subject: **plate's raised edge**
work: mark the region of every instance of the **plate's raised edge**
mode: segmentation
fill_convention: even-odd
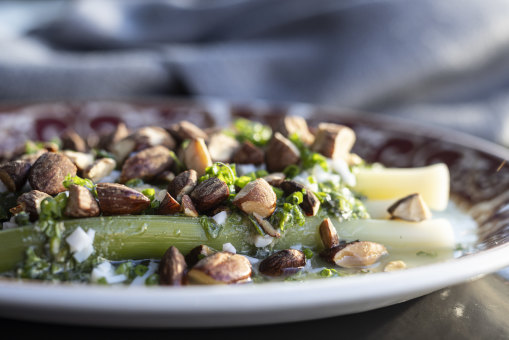
[[[112,287],[81,285],[56,285],[45,283],[22,282],[6,280],[0,281],[0,305],[40,309],[76,310],[94,312],[118,312],[124,314],[138,314],[146,312],[169,314],[190,315],[199,311],[203,313],[250,313],[266,310],[288,310],[294,308],[304,308],[318,305],[325,306],[356,302],[361,303],[369,300],[409,294],[416,291],[433,291],[441,288],[485,275],[509,265],[509,243],[498,247],[460,258],[391,273],[376,273],[368,275],[314,280],[302,282],[269,283],[256,285],[252,284],[229,286],[193,286],[182,288],[154,287]]]
[[[250,107],[260,109],[260,114],[271,114],[271,108],[285,110],[292,114],[303,115],[306,119],[315,112],[332,117],[342,117],[368,123],[379,122],[385,125],[383,130],[392,130],[401,132],[401,125],[407,126],[408,132],[417,136],[435,138],[450,143],[467,147],[477,151],[488,153],[505,160],[509,160],[509,149],[503,146],[476,136],[450,128],[420,121],[417,122],[409,118],[399,116],[395,117],[387,114],[374,113],[360,110],[324,104],[314,104],[302,102],[274,101],[259,99],[250,101],[209,97],[198,97],[192,98],[159,96],[108,97],[100,98],[100,97],[85,99],[80,98],[74,99],[65,98],[52,100],[35,100],[23,101],[17,100],[0,102],[0,117],[3,112],[8,112],[12,109],[21,109],[25,107],[35,105],[60,104],[72,106],[83,105],[90,102],[99,103],[112,103],[129,104],[135,106],[147,106],[154,105],[158,106],[171,105],[199,105],[205,108],[212,108],[217,104],[229,106]]]

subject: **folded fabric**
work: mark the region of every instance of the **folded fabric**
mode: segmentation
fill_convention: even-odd
[[[507,102],[504,98],[509,80],[509,2],[501,0],[483,2],[472,0],[424,0],[417,2],[397,0],[364,1],[308,0],[192,0],[155,1],[92,0],[48,4],[61,9],[38,22],[36,15],[27,16],[17,35],[0,40],[0,100],[161,95],[176,95],[212,96],[240,100],[261,99],[317,103],[406,115],[442,124],[501,141]],[[30,4],[19,4],[28,10]]]

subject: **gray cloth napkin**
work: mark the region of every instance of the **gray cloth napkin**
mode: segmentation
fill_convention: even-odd
[[[171,0],[91,0],[75,1],[0,2],[0,100],[38,99],[187,94],[195,96],[214,96],[237,100],[260,99],[317,103],[387,113],[452,127],[509,145],[509,118],[506,113],[509,109],[509,2],[502,0],[423,0],[417,1],[369,0]]]

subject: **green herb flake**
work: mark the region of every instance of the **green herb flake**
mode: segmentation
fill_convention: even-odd
[[[74,176],[68,175],[64,178],[63,184],[65,188],[69,188],[71,185],[75,185],[82,186],[88,189],[96,194],[95,190],[95,184],[89,179],[85,179],[78,176]]]
[[[25,226],[30,224],[29,214],[23,211],[14,216],[16,217],[13,218],[15,219],[15,223],[19,226]]]
[[[277,199],[282,199],[284,195],[284,191],[282,189],[272,186],[272,188],[274,192],[276,195]]]
[[[302,171],[300,167],[296,165],[288,165],[283,171],[286,177],[290,179],[296,177]]]
[[[301,204],[303,201],[303,193],[301,192],[294,192],[286,198],[286,202],[296,205]]]
[[[436,257],[438,254],[435,252],[428,252],[424,251],[420,251],[416,253],[417,256],[426,257]]]
[[[311,151],[301,140],[297,133],[294,133],[289,136],[290,141],[298,148],[300,153],[301,165],[303,169],[308,169],[312,168],[316,165],[319,165],[323,169],[328,172],[329,168],[326,157],[318,153]]]
[[[222,229],[222,225],[218,225],[212,218],[204,215],[199,218],[199,221],[202,227],[208,236],[210,238],[214,239],[218,237]]]
[[[237,139],[242,142],[248,140],[257,146],[263,146],[267,144],[270,139],[272,135],[272,131],[270,127],[261,123],[242,118],[240,118],[234,121],[233,127],[234,126]]]
[[[104,285],[108,285],[108,283],[105,277],[102,277],[98,279],[97,282],[99,284]]]
[[[147,277],[145,281],[145,285],[150,286],[158,285],[159,283],[159,275],[157,273],[153,273],[155,274],[152,274],[148,277]]]
[[[128,262],[121,263],[115,270],[115,274],[119,275],[122,274],[126,275],[126,277],[130,277],[131,275],[130,273],[133,268],[133,264],[132,261],[126,261]]]
[[[176,156],[175,152],[171,151],[170,150],[170,155],[173,160],[175,165],[174,165],[176,173],[181,173],[181,172],[186,170],[186,167],[182,161]]]
[[[129,180],[124,184],[128,187],[133,188],[135,188],[141,186],[144,184],[143,180],[140,179],[140,178],[137,178]]]
[[[235,186],[241,188],[241,189],[245,187],[249,182],[253,181],[253,178],[249,176],[240,176],[242,177],[238,177],[235,181]]]
[[[255,229],[255,230],[259,235],[264,236],[265,234],[264,230],[263,229],[256,220],[253,216],[249,215],[248,218],[251,222]]]
[[[148,267],[144,265],[140,264],[139,264],[134,268],[134,272],[136,276],[142,276],[148,271]]]
[[[44,149],[44,143],[42,142],[36,142],[29,140],[25,142],[25,154],[34,154],[38,152],[39,151]]]
[[[105,150],[101,149],[93,149],[93,153],[94,153],[96,158],[100,159],[101,158],[110,158],[115,160],[116,159],[114,155],[111,153]]]
[[[235,165],[231,164],[228,165],[221,162],[217,162],[212,165],[206,168],[204,175],[200,177],[199,182],[202,182],[208,179],[215,177],[221,180],[227,184],[231,195],[235,193],[235,183],[237,179]]]
[[[303,251],[304,255],[305,255],[306,259],[311,259],[314,255],[313,251],[311,249],[307,248],[306,247]]]
[[[255,174],[256,178],[261,178],[269,175],[268,171],[264,170],[259,170],[255,171]]]
[[[140,192],[152,201],[154,200],[155,196],[155,189],[153,188],[147,188],[141,191],[143,192]]]

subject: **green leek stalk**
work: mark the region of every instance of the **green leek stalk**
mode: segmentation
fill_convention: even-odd
[[[95,230],[94,248],[98,254],[111,260],[160,258],[171,245],[176,246],[184,255],[197,245],[204,244],[216,249],[222,249],[222,244],[230,242],[239,252],[248,253],[255,249],[251,242],[252,228],[249,222],[225,226],[216,238],[209,238],[199,222],[199,218],[171,216],[142,215],[144,216],[117,216],[64,220],[65,228],[64,238],[78,227],[82,227],[85,231],[91,228]],[[47,238],[33,226],[27,226],[0,231],[0,272],[4,272],[12,269],[23,260],[26,249],[31,246],[42,247]],[[318,220],[309,219],[305,225],[299,228],[299,234],[296,229],[290,232],[276,245],[281,249],[297,243],[305,243],[309,245],[316,245],[315,237]]]
[[[174,216],[141,215],[143,216],[116,216],[66,220],[64,238],[78,227],[87,230],[91,228],[95,230],[94,248],[97,254],[111,260],[160,258],[169,247],[173,245],[186,255],[193,247],[202,244],[220,250],[224,243],[231,243],[240,253],[253,255],[256,249],[252,241],[254,227],[245,219],[233,224],[226,224],[216,238],[208,237],[198,218]],[[337,219],[332,219],[341,240],[351,241],[356,239],[381,243],[390,251],[406,251],[415,253],[416,250],[429,251],[454,248],[454,236],[449,221],[442,219],[431,220],[417,223],[394,220],[356,220],[341,222]],[[0,231],[0,272],[9,271],[22,261],[26,249],[30,246],[42,247],[47,238],[33,226],[28,226]],[[274,244],[274,250],[286,249],[297,245],[319,251],[323,247],[317,229],[324,216],[307,217],[304,226],[289,228]]]

